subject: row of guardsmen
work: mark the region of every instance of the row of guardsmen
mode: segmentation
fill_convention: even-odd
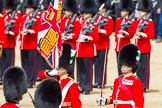
[[[126,44],[130,43],[130,39],[134,37],[135,39],[135,43],[139,48],[142,54],[141,68],[137,74],[144,84],[145,90],[149,88],[150,59],[151,46],[150,41],[154,36],[154,27],[153,22],[150,18],[150,13],[152,9],[151,1],[149,0],[146,1],[140,0],[138,2],[137,8],[140,12],[139,18],[136,21],[134,18],[135,7],[132,0],[119,0],[119,8],[121,12],[121,17],[117,18],[115,22],[110,15],[113,1],[105,0],[102,1],[98,0],[93,1],[93,0],[86,1],[84,0],[77,1],[73,0],[63,0],[63,14],[59,21],[60,33],[60,40],[62,40],[57,43],[69,43],[76,52],[77,70],[77,81],[81,89],[81,93],[89,94],[93,87],[96,88],[101,88],[104,78],[104,86],[106,83],[106,73],[107,61],[108,61],[107,57],[110,46],[110,37],[115,27],[115,44],[116,42],[115,50],[117,59],[121,47]],[[24,0],[25,5],[24,6],[26,10],[23,16],[21,15],[20,11],[16,11],[14,19],[10,20],[12,18],[11,14],[16,8],[19,3],[19,1],[10,2],[10,0],[6,0],[2,1],[5,6],[1,6],[1,13],[0,20],[1,26],[0,45],[2,50],[0,60],[1,66],[0,64],[1,82],[3,79],[3,74],[5,69],[10,66],[14,65],[15,61],[15,52],[16,40],[19,33],[20,48],[21,52],[21,65],[25,70],[27,74],[28,82],[28,87],[34,87],[38,71],[45,69],[51,69],[37,51],[37,46],[38,32],[40,28],[41,24],[41,13],[37,13],[35,19],[35,26],[30,26],[27,21],[32,18],[32,13],[37,9],[38,1],[30,0]],[[94,84],[92,87],[92,67],[94,63]],[[118,72],[121,76],[120,68],[118,65]],[[14,26],[12,28],[10,23],[14,23]],[[137,26],[142,24],[144,26]],[[48,5],[44,8],[47,9]],[[77,15],[79,11],[80,15]]]
[[[152,7],[150,0],[139,0],[137,4],[137,9],[139,12],[139,17],[135,21],[134,17],[135,7],[132,0],[119,0],[119,8],[121,13],[121,17],[117,18],[115,22],[110,15],[113,2],[109,0],[82,0],[78,1],[74,0],[63,0],[63,14],[59,22],[59,32],[60,36],[59,45],[63,43],[70,44],[74,51],[76,51],[77,78],[77,81],[80,87],[80,93],[85,94],[90,94],[93,88],[100,88],[106,84],[106,70],[108,58],[107,58],[110,47],[110,37],[115,27],[115,44],[116,42],[115,50],[117,59],[118,69],[118,74],[121,75],[120,66],[118,62],[118,55],[121,48],[125,45],[130,43],[132,38],[135,38],[135,43],[139,49],[141,53],[141,65],[137,74],[144,86],[144,92],[149,88],[150,58],[151,46],[150,40],[154,37],[154,25],[152,20],[150,19]],[[37,13],[35,19],[35,25],[29,25],[28,22],[32,17],[33,12],[36,10],[39,3],[37,0],[24,0],[25,5],[24,6],[26,10],[22,16],[19,10],[16,12],[12,22],[15,25],[12,27],[8,26],[7,22],[9,22],[12,17],[11,14],[16,8],[20,1],[15,0],[14,2],[9,0],[3,0],[4,6],[1,6],[0,22],[1,24],[0,28],[1,32],[0,37],[0,45],[2,50],[0,60],[1,66],[0,64],[1,81],[3,81],[3,74],[5,69],[10,66],[13,66],[15,61],[15,52],[16,40],[19,33],[20,48],[21,52],[21,63],[22,67],[25,71],[27,76],[27,83],[29,88],[34,87],[36,79],[37,74],[38,70],[37,65],[41,65],[45,69],[49,68],[46,63],[42,61],[44,65],[37,61],[38,57],[37,49],[37,45],[38,33],[41,25],[41,21],[42,13]],[[93,68],[92,68],[94,64],[94,84],[92,84]],[[74,69],[74,62],[72,62],[73,71]],[[43,60],[39,54],[39,59]],[[63,47],[59,47],[61,52],[62,48]],[[51,74],[47,74],[50,76]]]
[[[62,16],[59,23],[60,27],[61,43],[67,43],[71,45],[74,50],[76,50],[76,61],[77,81],[80,88],[80,93],[86,95],[90,94],[93,88],[101,88],[101,89],[105,86],[106,82],[106,77],[107,71],[106,73],[107,60],[108,52],[110,48],[110,37],[115,27],[115,41],[116,45],[115,47],[116,57],[118,68],[118,74],[120,77],[123,73],[121,71],[122,65],[132,65],[130,60],[134,60],[130,57],[133,52],[123,52],[123,54],[126,54],[121,65],[118,61],[119,53],[122,47],[130,43],[132,38],[136,41],[132,44],[134,44],[138,47],[139,51],[140,61],[138,58],[139,63],[135,63],[136,65],[133,66],[133,73],[135,73],[138,68],[137,75],[139,78],[133,77],[126,81],[123,80],[122,84],[125,86],[128,86],[129,90],[123,93],[120,88],[120,84],[117,80],[113,85],[118,85],[114,88],[115,94],[113,94],[113,99],[122,99],[128,97],[131,101],[131,96],[127,96],[128,93],[133,94],[139,97],[135,103],[135,105],[142,108],[144,103],[143,98],[143,92],[146,92],[149,88],[150,62],[150,58],[151,46],[150,39],[154,38],[154,24],[151,18],[152,5],[150,0],[139,0],[137,4],[137,9],[139,12],[139,17],[135,21],[134,17],[135,7],[132,0],[120,0],[119,4],[119,8],[121,12],[121,17],[116,19],[115,23],[113,19],[110,15],[110,13],[112,2],[108,0],[100,1],[102,0],[80,0],[78,7],[77,1],[66,0],[63,3],[64,14]],[[57,74],[58,69],[54,69],[50,71],[48,70],[42,70],[39,74],[40,78],[43,79],[50,77],[52,77]],[[139,82],[140,88],[138,92],[132,88],[134,84],[134,79]],[[128,103],[128,106],[122,106],[122,100],[115,104],[120,104],[121,101],[121,106],[115,108],[129,107],[132,108]],[[94,85],[92,82],[93,70],[94,72]],[[71,99],[72,105],[75,104],[72,100],[73,96]],[[124,59],[128,57],[130,59],[127,61]],[[70,66],[74,67],[74,61]],[[140,63],[140,67],[136,66]],[[80,14],[78,17],[78,10]],[[76,92],[75,96],[76,96],[78,92]],[[104,3],[106,5],[101,5]],[[93,68],[93,64],[94,66],[94,71]],[[127,102],[131,103],[132,101]],[[79,100],[77,103],[79,104]],[[133,104],[134,104],[134,99]]]

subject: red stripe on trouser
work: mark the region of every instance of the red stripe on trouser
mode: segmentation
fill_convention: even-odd
[[[92,92],[92,82],[93,78],[92,80],[93,76],[92,78],[93,74],[93,69],[92,65],[93,67],[92,63],[93,65],[92,60],[90,57],[90,89]]]
[[[146,88],[149,89],[149,85],[150,73],[150,54],[147,54],[147,55],[146,59],[147,57],[146,61],[147,59],[146,64]]]
[[[33,83],[35,86],[36,80],[37,69],[36,60],[37,60],[36,55],[36,51],[34,51],[34,62],[33,60],[34,64],[34,74],[33,72],[34,76],[34,81],[33,79],[34,82]]]

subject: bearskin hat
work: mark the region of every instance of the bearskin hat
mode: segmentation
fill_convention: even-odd
[[[14,67],[10,67],[6,69],[4,74],[3,89],[5,98],[7,102],[10,101],[12,101],[20,97],[27,92],[27,78],[25,72],[22,68],[18,67],[14,66],[16,67],[12,66]]]
[[[137,10],[147,12],[149,13],[152,9],[152,5],[151,0],[138,0],[138,4],[137,7],[138,5]]]
[[[137,70],[139,66],[140,62],[140,54],[141,56],[139,49],[137,48],[138,47],[132,44],[127,44],[125,45],[124,45],[121,49],[119,53],[118,62],[119,60],[119,66],[121,66],[123,64],[127,65],[131,67],[133,67],[133,72],[134,74]]]
[[[19,0],[3,0],[4,4],[4,9],[11,9],[15,10],[17,6],[20,2]]]
[[[53,78],[48,78],[44,80],[40,83],[38,85],[36,88],[34,96],[34,100],[36,108],[59,108],[60,103],[61,105],[62,97],[62,93],[60,85],[58,81]]]
[[[4,7],[4,3],[3,0],[2,0],[0,4],[0,13],[2,13]]]
[[[126,10],[132,12],[134,9],[134,5],[133,0],[120,0],[119,3],[119,9],[122,10]]]
[[[71,45],[67,44],[68,43],[63,43],[62,45],[63,49],[61,57],[59,59],[59,67],[62,67],[67,70],[69,75],[71,75],[74,71],[74,63],[73,65],[74,61],[71,63],[70,64],[71,58],[72,49]]]
[[[109,0],[95,0],[96,4],[98,8],[104,3],[105,3],[104,8],[108,9],[106,10],[111,9],[111,1]]]
[[[36,9],[38,4],[38,1],[40,0],[25,0],[25,8],[27,8],[27,7]]]
[[[89,13],[96,14],[97,10],[97,8],[96,4],[94,0],[80,0],[79,7],[80,5],[80,12],[83,13]]]
[[[63,0],[63,9],[66,10],[76,12],[78,11],[78,4],[76,0]]]
[[[44,10],[47,10],[51,0],[43,0],[42,6],[43,5],[44,6]]]

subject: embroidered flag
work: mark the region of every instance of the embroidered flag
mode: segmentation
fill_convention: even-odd
[[[59,54],[58,53],[57,43],[59,38],[59,31],[58,33],[59,29],[58,22],[61,16],[62,10],[62,0],[51,0],[49,5],[48,8],[47,12],[45,12],[42,18],[42,22],[40,30],[38,34],[38,48],[42,56],[44,57],[47,62],[51,67],[56,68],[58,65]]]

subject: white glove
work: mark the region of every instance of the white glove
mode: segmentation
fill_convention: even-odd
[[[27,32],[31,34],[35,33],[35,31],[31,29],[28,29]]]
[[[11,36],[15,35],[15,33],[11,31],[5,32],[6,35],[10,35]]]
[[[99,105],[103,105],[102,106],[106,105],[107,101],[107,99],[108,98],[100,97],[96,99],[96,103]]]
[[[54,69],[52,71],[48,71],[48,75],[53,76],[58,75],[58,70]]]
[[[28,33],[27,29],[23,29],[24,30],[20,32],[22,33],[20,34],[25,35]]]
[[[120,38],[126,38],[121,34],[117,34],[117,37]]]
[[[127,31],[123,30],[119,30],[120,35],[121,34],[124,34],[129,35],[129,33]]]
[[[139,32],[142,37],[147,37],[147,34],[142,32]]]
[[[89,40],[93,40],[93,38],[89,36],[81,34],[80,34],[78,39],[77,42],[87,42]]]
[[[65,36],[63,32],[61,35],[63,40],[65,40],[72,39],[75,34],[74,33],[70,33]]]
[[[135,34],[135,38],[138,39],[142,38],[143,37],[147,37],[147,34],[142,32],[136,32]]]
[[[76,52],[76,50],[71,49],[70,62],[70,64],[72,64],[75,58]]]
[[[99,33],[104,34],[106,34],[106,30],[102,29],[99,29]]]

